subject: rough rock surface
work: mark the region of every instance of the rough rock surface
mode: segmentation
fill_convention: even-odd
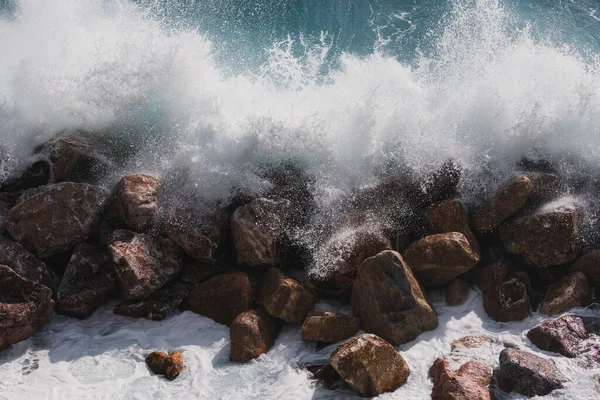
[[[154,352],[148,355],[145,360],[152,373],[165,375],[168,380],[173,380],[178,376],[184,367],[183,355],[179,351],[174,351],[169,355],[163,352]]]
[[[478,254],[473,250],[465,236],[457,231],[427,236],[411,244],[403,253],[403,257],[419,281],[426,287],[440,287],[446,285],[458,276],[470,270],[479,260]]]
[[[356,333],[360,327],[360,321],[357,317],[337,313],[319,310],[312,310],[307,316],[302,325],[302,336],[303,340],[327,343],[334,343],[348,338]]]
[[[528,294],[526,285],[518,278],[510,276],[508,267],[504,264],[500,263],[496,263],[488,266],[479,271],[478,280],[478,284],[483,294],[483,303],[486,313],[497,321],[504,322],[521,320],[530,315],[531,311],[530,300]]]
[[[567,357],[572,358],[593,351],[594,345],[600,334],[600,318],[588,317],[583,317],[572,315],[565,315],[555,320],[546,322],[536,326],[527,333],[527,336],[535,346],[543,350],[555,352]],[[597,361],[600,363],[600,356]]]
[[[492,371],[490,367],[481,363],[474,361],[470,361],[464,364],[455,372],[451,371],[447,361],[442,358],[438,358],[431,367],[430,374],[433,380],[433,388],[431,396],[432,400],[490,400],[494,398],[489,389],[492,379]]]
[[[0,192],[7,192],[12,193],[30,189],[45,185],[49,182],[51,167],[47,161],[43,160],[38,160],[31,165],[19,176],[9,180],[0,185]]]
[[[177,309],[189,291],[187,286],[180,284],[176,284],[169,287],[163,288],[153,293],[143,300],[135,301],[123,302],[117,305],[114,310],[114,314],[135,318],[143,318],[151,320],[163,320]]]
[[[222,324],[230,325],[239,314],[251,308],[253,299],[253,287],[247,274],[243,272],[237,272],[233,273],[220,274],[194,287],[190,292],[184,303],[185,308],[194,312],[212,319]]]
[[[0,265],[0,350],[27,338],[31,336],[50,320],[53,310],[52,291],[45,286],[23,278],[9,267],[4,265]]]
[[[45,263],[38,259],[25,248],[19,244],[8,239],[0,235],[0,264],[7,265],[17,273],[24,278],[44,285],[55,291],[58,286],[58,279],[52,270],[49,269]]]
[[[464,278],[459,277],[450,282],[444,289],[445,299],[446,297],[446,303],[450,306],[457,306],[463,304],[466,300],[468,296],[469,288],[468,284]]]
[[[411,341],[424,331],[435,329],[438,323],[436,313],[427,301],[419,284],[399,253],[392,251],[384,251],[364,261],[359,268],[352,292],[351,301],[354,315],[360,319],[362,328],[367,332],[376,334],[393,344],[397,345]]]
[[[574,272],[565,276],[559,281],[549,286],[545,297],[540,306],[540,313],[551,315],[558,314],[570,310],[571,308],[584,306],[591,298],[591,289],[583,272]]]
[[[11,209],[5,224],[5,229],[12,237],[39,257],[48,257],[69,250],[76,244],[88,238],[99,222],[108,194],[101,188],[87,184],[71,183],[60,183],[45,186],[25,192],[21,197],[17,205]]]
[[[231,346],[230,353],[230,360],[236,362],[247,362],[260,356],[267,353],[274,344],[276,338],[281,330],[282,322],[279,320],[269,315],[263,310],[249,310],[241,313],[235,318],[231,324],[230,331],[230,342]]]
[[[586,254],[585,254],[579,258],[571,265],[570,270],[572,272],[583,272],[587,279],[590,284],[599,287],[600,285],[600,250],[595,250]]]
[[[475,253],[480,254],[481,250],[478,242],[473,233],[469,224],[469,216],[465,207],[461,201],[457,200],[447,200],[431,205],[424,210],[424,216],[433,234],[452,232],[458,232],[464,235],[473,249]]]
[[[112,256],[117,276],[119,280],[123,297],[128,300],[142,299],[162,287],[179,273],[183,265],[183,256],[181,251],[174,242],[167,238],[158,237],[125,230],[115,230],[112,235],[108,247]]]
[[[175,207],[167,213],[165,224],[165,233],[182,248],[188,255],[201,262],[210,264],[215,262],[216,255],[216,251],[220,241],[220,221],[219,216],[198,215],[192,210],[181,207]]]
[[[128,226],[135,230],[144,230],[153,226],[156,221],[158,209],[158,200],[161,181],[153,176],[141,174],[135,174],[123,177],[117,186],[116,203],[119,215]]]
[[[111,297],[118,293],[118,284],[111,259],[108,253],[86,243],[76,245],[57,292],[56,309],[58,313],[79,318],[84,318],[92,314],[96,308],[103,304]]]
[[[330,358],[330,363],[345,381],[362,396],[369,397],[377,396],[382,393],[394,391],[400,387],[407,381],[410,371],[404,359],[389,343],[374,334],[364,334],[350,339],[339,345]]]
[[[317,297],[306,287],[296,280],[283,274],[278,268],[270,267],[266,272],[260,285],[257,297],[257,303],[263,307],[271,315],[290,323],[302,324],[309,311],[313,309]]]

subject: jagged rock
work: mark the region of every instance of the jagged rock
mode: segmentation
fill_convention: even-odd
[[[277,266],[279,257],[279,245],[284,235],[289,228],[293,211],[291,202],[287,200],[277,200],[260,198],[254,200],[248,204],[240,207],[234,212],[231,221],[231,229],[238,263],[251,266],[265,265],[270,266]]]
[[[270,316],[263,310],[249,310],[241,313],[235,318],[231,324],[230,331],[230,342],[231,346],[230,353],[230,360],[234,362],[247,362],[260,356],[267,353],[272,347],[276,338],[281,330],[282,322],[279,320]]]
[[[184,367],[183,355],[179,351],[174,351],[169,355],[163,352],[154,352],[147,356],[145,360],[152,373],[165,375],[168,380],[174,380],[180,373]]]
[[[165,230],[168,236],[178,244],[188,255],[201,262],[210,264],[215,262],[216,256],[216,251],[220,241],[220,225],[221,221],[218,216],[198,215],[195,211],[188,208],[180,207],[174,207],[168,213],[165,222]]]
[[[433,380],[432,400],[490,400],[494,398],[488,388],[492,380],[492,371],[490,367],[481,363],[474,361],[470,361],[464,364],[455,372],[451,371],[447,361],[442,358],[438,358],[431,367],[430,374]]]
[[[144,230],[153,226],[156,221],[158,209],[158,200],[161,181],[157,177],[141,174],[135,174],[123,177],[117,186],[116,203],[119,215],[130,228],[137,230]]]
[[[600,318],[588,317],[583,317],[572,315],[565,315],[555,320],[546,322],[536,326],[527,333],[527,337],[540,349],[558,353],[570,358],[576,357],[582,354],[589,353],[594,348],[593,344],[600,335]],[[600,356],[597,361],[600,363]]]
[[[394,391],[400,387],[407,381],[410,371],[404,359],[389,343],[374,334],[364,334],[352,338],[339,345],[330,358],[330,363],[343,379],[362,396],[369,397],[377,396],[382,393]]]
[[[271,267],[266,272],[261,283],[257,297],[257,303],[263,307],[271,315],[290,323],[302,324],[309,311],[312,310],[316,300],[316,296],[308,289],[299,282],[285,275],[277,268]]]
[[[45,285],[54,291],[58,288],[58,279],[52,270],[49,269],[45,263],[38,259],[25,248],[19,244],[0,235],[0,264],[7,265],[23,278]]]
[[[50,320],[53,308],[52,291],[45,286],[22,277],[6,265],[0,265],[0,350],[27,338],[31,336]]]
[[[348,338],[355,334],[360,329],[360,321],[357,317],[337,313],[319,310],[312,310],[307,316],[302,326],[302,336],[303,340],[327,343],[334,343]]]
[[[438,323],[436,313],[427,301],[423,292],[412,272],[399,253],[392,251],[384,251],[364,261],[359,268],[352,292],[351,301],[354,315],[360,319],[362,328],[367,332],[374,333],[396,346],[411,341],[424,331],[435,329]]]
[[[69,250],[76,244],[83,241],[89,237],[100,221],[108,194],[101,188],[87,184],[73,183],[60,183],[45,186],[25,192],[19,199],[18,204],[10,210],[9,216],[5,223],[5,229],[12,237],[39,257],[48,257]]]
[[[572,272],[583,272],[589,283],[590,284],[596,286],[600,286],[600,250],[595,250],[584,255],[579,258],[571,265],[570,270]]]
[[[570,310],[571,308],[584,306],[591,298],[592,292],[585,276],[582,272],[575,272],[567,275],[557,282],[549,286],[545,297],[540,306],[540,313],[551,315],[558,314]]]
[[[108,246],[115,266],[115,270],[121,287],[121,292],[125,300],[134,300],[146,297],[163,286],[179,273],[183,265],[183,254],[174,242],[169,239],[125,230],[115,230],[112,235]]]
[[[440,287],[447,284],[460,275],[471,269],[479,260],[478,254],[473,250],[465,236],[461,233],[457,232],[450,232],[441,234],[429,235],[411,244],[403,253],[403,258],[410,267],[417,279],[421,283],[426,287]]]
[[[342,377],[341,377],[329,362],[325,363],[319,363],[306,365],[305,368],[311,373],[311,378],[316,380],[324,384],[327,388],[332,388],[336,387],[339,383],[343,381]]]
[[[446,302],[449,306],[457,306],[463,304],[466,300],[468,296],[469,286],[464,278],[459,277],[450,282],[444,289],[445,296]]]
[[[49,182],[51,166],[46,160],[38,160],[26,169],[20,176],[3,183],[0,187],[0,192],[8,192],[13,193],[35,188],[39,186],[45,185]]]
[[[508,267],[504,264],[500,263],[496,263],[484,268],[479,272],[478,283],[483,295],[483,303],[486,313],[497,321],[504,322],[521,320],[530,315],[531,311],[530,301],[526,286],[520,279],[510,276]]]
[[[498,375],[498,382],[501,388],[507,392],[514,391],[530,397],[535,396],[543,396],[548,394],[557,389],[563,388],[563,384],[567,379],[557,368],[554,361],[542,358],[532,353],[524,352],[514,348],[507,348],[501,352],[499,359],[500,361],[500,369]]]
[[[500,227],[500,235],[506,250],[510,253],[522,255],[528,264],[543,268],[565,264],[575,259],[580,252],[579,239],[581,224],[581,217],[580,212],[577,208],[568,206],[553,208],[543,207],[534,214],[521,217]]]
[[[474,252],[479,255],[481,251],[479,244],[472,231],[469,225],[469,216],[465,207],[461,201],[457,200],[447,200],[431,205],[424,210],[424,216],[433,234],[453,232],[457,232],[461,233],[465,236]]]
[[[499,227],[502,223],[519,212],[525,205],[532,191],[532,182],[526,175],[520,175],[509,180],[489,199],[482,204],[475,213],[474,220],[474,228],[479,231],[492,231]]]
[[[137,301],[122,302],[115,307],[114,314],[135,318],[143,318],[151,320],[163,320],[177,309],[187,295],[189,291],[188,287],[182,284],[176,284],[169,287],[163,288],[153,293],[144,299]]]
[[[241,313],[252,308],[253,292],[253,287],[247,274],[243,272],[237,272],[218,275],[194,287],[185,300],[184,307],[198,314],[205,316],[225,325],[230,325],[235,318]]]
[[[57,292],[56,309],[58,313],[79,318],[84,318],[92,314],[96,308],[103,304],[111,297],[118,293],[118,284],[111,259],[108,253],[86,243],[76,245]]]

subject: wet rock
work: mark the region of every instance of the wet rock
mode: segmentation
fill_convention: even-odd
[[[308,289],[298,281],[289,277],[284,274],[277,268],[271,267],[266,272],[261,283],[257,297],[257,303],[263,307],[271,315],[289,323],[302,324],[309,311],[313,309],[317,297]]]
[[[125,300],[133,300],[145,298],[162,287],[179,273],[183,265],[183,254],[174,242],[169,239],[125,230],[115,230],[112,235],[108,247],[114,263],[117,276],[120,283],[121,293]]]
[[[85,243],[76,245],[57,292],[56,309],[59,314],[80,318],[84,318],[90,315],[110,298],[118,293],[118,284],[110,256],[107,252]]]
[[[467,300],[469,290],[469,286],[465,279],[459,277],[450,282],[444,289],[445,299],[446,297],[446,303],[450,306],[457,306],[462,304]]]
[[[354,315],[360,319],[362,328],[367,332],[376,334],[396,346],[411,341],[424,331],[435,329],[438,323],[436,313],[427,301],[419,284],[413,275],[411,270],[398,253],[393,251],[385,251],[364,261],[359,268],[352,292],[351,301]]]
[[[268,315],[264,310],[249,310],[241,313],[235,318],[231,324],[230,331],[230,341],[231,345],[230,354],[230,360],[234,362],[247,362],[260,356],[267,353],[272,347],[281,329],[282,323],[281,321]]]
[[[453,352],[460,348],[475,349],[490,345],[494,342],[490,338],[483,336],[472,335],[470,336],[466,336],[459,339],[454,340],[451,345],[451,351]]]
[[[163,352],[154,352],[147,356],[145,360],[148,366],[153,373],[165,375],[168,380],[173,380],[178,377],[184,366],[183,356],[179,351],[174,351],[169,355]]]
[[[557,389],[563,388],[563,384],[567,379],[558,369],[552,360],[545,359],[531,353],[512,348],[507,348],[500,353],[500,369],[498,375],[499,384],[502,389],[508,392],[512,390],[530,397],[535,396],[543,396],[548,394]]]
[[[302,326],[302,336],[303,340],[327,343],[334,343],[348,338],[352,336],[359,330],[360,325],[360,321],[357,317],[337,313],[319,310],[312,310],[307,316]]]
[[[0,265],[0,350],[27,338],[31,336],[51,319],[53,308],[52,291],[45,286],[22,277],[6,265]]]
[[[153,226],[156,221],[158,209],[158,201],[160,186],[160,181],[157,177],[141,174],[135,174],[123,177],[117,186],[116,203],[119,215],[130,228],[137,230],[144,230]]]
[[[181,282],[182,282],[190,287],[192,287],[207,280],[215,274],[215,270],[213,264],[207,264],[199,262],[188,262],[190,261],[184,263],[183,271],[180,278]]]
[[[234,212],[231,221],[231,229],[238,263],[250,266],[257,266],[262,265],[277,266],[279,257],[279,245],[284,235],[290,227],[291,216],[293,212],[291,201],[285,200],[277,200],[261,198],[254,200],[248,204],[240,207]]]
[[[391,392],[399,388],[407,381],[410,371],[403,357],[386,341],[373,334],[365,334],[349,339],[340,345],[330,356],[330,363],[345,381],[362,396],[373,397],[386,392]]]
[[[469,225],[469,216],[465,207],[461,201],[457,200],[447,200],[431,205],[424,210],[424,216],[433,234],[441,233],[456,232],[462,233],[465,236],[474,252],[479,255],[481,251],[478,242],[473,233]]]
[[[17,205],[11,209],[5,224],[5,229],[12,237],[39,257],[48,257],[69,250],[76,244],[83,241],[89,237],[100,221],[108,194],[101,188],[87,184],[73,183],[60,183],[45,186],[25,192],[21,197]]]
[[[594,250],[584,255],[579,258],[571,265],[570,270],[572,272],[583,272],[589,283],[594,286],[600,286],[600,250]]]
[[[558,314],[569,310],[575,307],[581,307],[585,305],[590,301],[592,294],[590,287],[585,276],[582,272],[574,272],[564,277],[559,281],[549,286],[545,297],[540,306],[540,313],[551,315]]]
[[[600,335],[600,318],[588,317],[584,317],[573,315],[565,315],[555,320],[546,322],[536,326],[527,333],[527,336],[535,346],[543,350],[554,352],[570,358],[573,358],[593,351],[594,345]]]
[[[238,315],[252,307],[253,293],[253,287],[247,274],[243,272],[237,272],[218,275],[194,287],[185,300],[184,307],[198,314],[205,316],[225,325],[230,325]]]
[[[193,210],[186,207],[175,207],[168,212],[165,222],[165,230],[168,236],[178,244],[188,255],[201,262],[209,264],[215,263],[216,257],[216,251],[220,241],[220,220],[218,216],[197,213]]]
[[[19,192],[48,184],[50,177],[51,166],[46,160],[39,160],[35,162],[24,171],[21,176],[12,179],[0,185],[0,192],[8,192],[10,193]]]
[[[434,400],[490,400],[494,398],[489,389],[492,379],[492,371],[490,367],[481,363],[474,361],[470,361],[464,364],[455,372],[451,371],[447,361],[442,358],[438,358],[431,367],[430,374],[433,380],[433,388],[431,398]]]
[[[58,279],[54,272],[48,268],[46,264],[37,258],[21,245],[0,235],[0,264],[7,265],[23,278],[30,280],[36,283],[40,283],[48,287],[54,291],[58,288]]]
[[[189,292],[188,286],[181,284],[176,284],[158,290],[142,300],[136,301],[123,302],[117,305],[114,310],[114,314],[134,318],[143,318],[151,320],[163,320],[177,309]]]
[[[530,301],[526,286],[520,279],[513,277],[509,274],[509,269],[505,264],[497,263],[484,268],[479,272],[478,283],[483,295],[483,303],[486,313],[491,317],[497,321],[504,322],[521,320],[530,315],[531,311]]]
[[[446,199],[455,195],[456,193],[456,188],[460,180],[462,173],[462,169],[459,164],[452,160],[448,160],[438,169],[429,175],[419,186],[419,191],[417,195],[417,201],[424,205],[429,205]]]
[[[312,379],[319,381],[329,388],[333,388],[343,381],[342,377],[340,376],[330,363],[319,363],[306,365],[305,367],[310,373]]]
[[[492,231],[499,227],[502,223],[518,213],[525,205],[532,191],[532,182],[526,175],[520,175],[509,180],[489,199],[482,204],[475,213],[474,220],[474,228],[479,231]]]
[[[473,250],[465,236],[458,232],[445,233],[427,236],[411,244],[403,253],[403,257],[419,281],[426,287],[440,287],[447,284],[460,275],[471,269],[479,261],[479,257]]]
[[[522,255],[528,264],[544,268],[565,264],[575,259],[580,252],[579,239],[581,224],[581,213],[577,208],[569,206],[562,207],[544,207],[533,214],[521,217],[500,227],[500,236],[508,253]]]

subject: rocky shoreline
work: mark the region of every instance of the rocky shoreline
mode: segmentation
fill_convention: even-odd
[[[594,304],[600,295],[600,252],[584,240],[587,232],[586,208],[574,199],[569,183],[554,171],[526,164],[497,190],[476,204],[467,204],[460,196],[461,167],[450,161],[419,183],[400,175],[384,176],[376,186],[358,190],[325,216],[319,215],[310,187],[310,179],[292,171],[267,174],[270,189],[258,197],[242,193],[224,202],[207,206],[201,201],[177,201],[165,194],[174,190],[169,178],[136,173],[124,176],[111,188],[97,179],[113,170],[126,155],[117,147],[81,134],[62,135],[37,149],[38,159],[20,175],[0,185],[0,350],[34,335],[56,313],[75,318],[86,318],[110,299],[121,298],[113,313],[129,317],[162,320],[178,309],[194,312],[230,327],[230,361],[244,363],[269,352],[284,324],[298,324],[306,342],[340,343],[327,364],[306,366],[314,377],[330,385],[343,381],[362,396],[375,396],[398,389],[410,378],[410,367],[395,347],[413,341],[438,325],[437,313],[428,299],[430,290],[444,290],[448,305],[462,305],[471,286],[481,290],[485,312],[497,322],[520,321],[535,311],[557,318],[529,329],[526,337],[541,350],[580,360],[591,368],[599,368],[600,318],[563,315],[573,308]],[[497,369],[478,360],[458,358],[454,349],[481,349],[491,344],[490,338],[470,336],[456,342],[451,353],[436,360],[430,368],[434,399],[492,399],[498,391],[519,393],[528,396],[545,395],[564,386],[567,379],[553,361],[522,349],[507,347],[500,355]],[[149,355],[146,361],[152,371],[174,380],[183,368],[183,353]],[[350,304],[353,316],[315,309],[318,298],[333,298]],[[293,232],[311,225],[312,246],[295,239]]]

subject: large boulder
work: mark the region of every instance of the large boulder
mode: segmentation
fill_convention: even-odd
[[[583,272],[589,283],[590,284],[597,287],[600,287],[600,250],[595,250],[583,255],[579,258],[571,265],[570,270],[572,272]]]
[[[110,255],[106,252],[86,243],[82,243],[76,246],[69,261],[57,292],[56,309],[58,313],[79,318],[84,318],[92,314],[96,308],[103,304],[111,297],[118,293],[118,284]]]
[[[430,369],[430,375],[433,381],[433,388],[431,396],[432,400],[491,400],[495,398],[490,392],[489,387],[492,380],[492,371],[490,367],[477,361],[470,361],[465,363],[455,372],[450,369],[447,360],[438,357]]]
[[[563,384],[567,381],[566,377],[560,372],[553,361],[548,359],[542,358],[532,353],[526,352],[513,348],[507,348],[501,352],[499,359],[500,363],[500,368],[497,376],[499,385],[504,390],[508,392],[515,391],[530,397],[537,396],[544,396],[557,389],[563,388]]]
[[[535,346],[543,350],[558,353],[569,358],[573,358],[583,354],[589,354],[596,355],[597,361],[600,364],[600,358],[594,350],[594,345],[600,338],[600,318],[590,317],[584,317],[573,315],[565,315],[555,320],[546,322],[535,327],[528,331],[527,336]]]
[[[153,176],[141,174],[135,174],[123,177],[117,186],[116,203],[119,215],[130,228],[137,230],[144,230],[150,228],[155,224],[157,216],[159,192],[161,183],[159,179]]]
[[[144,298],[159,289],[174,278],[180,271],[183,265],[183,254],[179,247],[170,239],[161,237],[124,230],[115,230],[111,236],[108,247],[112,256],[116,273],[120,283],[121,293],[125,300],[134,300]]]
[[[579,238],[581,227],[581,213],[577,207],[571,206],[552,207],[546,206],[531,215],[524,216],[501,226],[499,232],[505,248],[510,253],[521,255],[528,264],[543,268],[565,264],[574,260],[580,252]]]
[[[307,316],[302,325],[302,336],[303,340],[320,342],[325,343],[334,343],[348,338],[355,334],[360,329],[360,321],[357,317],[337,313],[320,310],[312,310]]]
[[[427,236],[411,244],[403,253],[403,257],[419,281],[426,287],[441,287],[447,284],[460,275],[470,270],[480,259],[478,254],[474,251],[466,237],[462,233],[456,232],[451,232],[447,233],[437,234]]]
[[[283,273],[277,268],[271,267],[266,272],[261,282],[257,297],[257,303],[261,306],[271,315],[290,323],[302,324],[309,311],[313,309],[316,299],[316,295],[299,282]]]
[[[31,336],[51,319],[53,308],[52,291],[45,286],[22,277],[6,265],[0,265],[0,350],[27,338]]]
[[[459,277],[450,282],[444,289],[445,299],[446,297],[446,303],[450,306],[457,306],[462,304],[467,300],[469,290],[469,286],[465,279],[461,277]]]
[[[71,249],[74,245],[87,239],[92,233],[100,221],[107,198],[107,192],[96,186],[79,183],[59,183],[45,186],[25,192],[21,197],[17,205],[11,209],[5,224],[5,229],[15,240],[23,245],[39,257],[48,257]]]
[[[565,276],[559,281],[549,286],[545,296],[540,306],[540,312],[549,315],[555,315],[569,310],[575,307],[581,307],[587,304],[591,300],[592,292],[585,276],[582,272],[574,272]]]
[[[382,393],[395,391],[406,382],[410,374],[409,368],[403,357],[389,343],[374,334],[364,334],[350,339],[339,345],[330,358],[330,363],[343,379],[362,396],[369,397],[375,397]]]
[[[143,318],[151,320],[163,320],[177,309],[189,292],[188,286],[178,283],[160,289],[142,300],[126,301],[118,304],[114,310],[114,314],[124,316],[135,318]]]
[[[433,234],[439,233],[456,232],[462,233],[465,236],[475,253],[480,254],[480,247],[478,242],[473,233],[469,224],[469,216],[465,207],[460,200],[447,200],[433,204],[424,210],[424,218]]]
[[[511,276],[508,266],[502,263],[497,263],[488,266],[479,271],[478,280],[478,284],[482,292],[484,309],[488,315],[497,321],[504,322],[521,320],[527,317],[531,314],[531,308],[530,301],[526,285],[522,280],[515,276]]]
[[[236,209],[231,218],[231,230],[238,264],[257,266],[261,265],[274,266],[278,265],[280,245],[284,235],[290,227],[293,208],[289,200],[281,199],[279,200],[260,198]]]
[[[145,360],[148,366],[153,373],[165,375],[168,380],[174,380],[180,373],[184,367],[183,355],[179,351],[174,351],[169,355],[163,352],[154,352],[148,355]]]
[[[230,325],[239,314],[251,308],[253,300],[253,287],[247,274],[243,272],[235,272],[218,275],[202,283],[195,286],[190,292],[184,303],[185,308],[190,310],[198,314],[205,316],[225,325]]]
[[[38,259],[25,248],[18,243],[12,241],[0,235],[0,264],[6,265],[13,269],[18,274],[24,278],[44,285],[55,291],[58,287],[58,279],[52,270],[49,269],[45,263]]]
[[[182,248],[188,255],[201,262],[209,264],[215,263],[216,259],[216,251],[221,238],[220,230],[221,216],[209,215],[205,213],[198,215],[198,213],[188,207],[174,207],[167,212],[164,224],[166,234]]]
[[[359,268],[352,292],[351,302],[354,316],[360,319],[362,328],[367,332],[376,334],[396,346],[411,341],[424,331],[435,329],[438,323],[436,313],[426,299],[420,286],[412,272],[399,253],[392,251],[384,251],[364,261]]]
[[[281,329],[282,323],[281,321],[268,315],[264,310],[248,310],[239,314],[233,321],[230,328],[230,360],[234,362],[247,362],[260,356],[267,353],[272,347]]]

